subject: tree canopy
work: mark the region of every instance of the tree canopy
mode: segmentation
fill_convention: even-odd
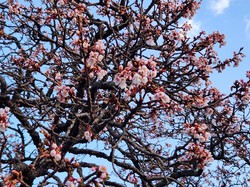
[[[110,186],[115,187],[132,186],[153,187],[176,186],[250,186],[250,126],[249,116],[250,86],[250,71],[247,71],[242,80],[236,80],[231,88],[231,92],[226,94],[213,86],[210,77],[214,72],[221,72],[229,66],[238,66],[244,55],[241,48],[226,59],[220,59],[214,47],[225,45],[225,36],[218,32],[209,33],[201,32],[196,36],[190,36],[189,32],[192,27],[188,22],[199,8],[201,1],[193,0],[90,0],[50,0],[32,1],[7,0],[0,2],[0,176],[1,186],[12,187],[50,186],[87,187]]]

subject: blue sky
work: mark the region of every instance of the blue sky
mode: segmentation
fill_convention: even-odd
[[[202,30],[206,31],[207,34],[212,32],[217,31],[226,35],[226,45],[217,51],[221,59],[228,58],[232,57],[232,51],[238,51],[241,47],[245,47],[244,48],[243,52],[246,56],[238,67],[234,68],[229,68],[221,74],[214,73],[212,78],[214,85],[220,89],[224,92],[228,92],[235,79],[245,78],[245,72],[250,69],[250,0],[203,0],[200,8],[197,13],[191,21],[193,27],[192,31],[194,35],[198,33]]]

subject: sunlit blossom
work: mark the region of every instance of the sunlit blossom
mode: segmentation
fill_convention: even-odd
[[[103,78],[107,73],[107,71],[105,70],[101,70],[97,72],[97,78],[98,80],[102,80]]]
[[[98,60],[97,59],[99,54],[96,52],[91,51],[88,59],[87,60],[87,66],[91,68],[93,68],[97,62]]]
[[[140,85],[142,80],[142,77],[137,73],[135,73],[133,77],[132,83],[136,85]]]
[[[168,97],[164,92],[156,92],[158,93],[154,94],[154,99],[160,101],[162,101],[164,103],[169,103],[170,101],[169,95]]]
[[[54,158],[56,161],[60,161],[62,158],[61,154],[60,147],[59,147],[54,143],[52,143],[51,146],[50,156]]]
[[[85,131],[84,134],[84,138],[89,142],[91,142],[92,133],[88,131]]]
[[[126,82],[126,78],[122,77],[119,77],[118,74],[117,74],[114,80],[114,83],[120,87],[121,89],[125,89],[127,86]]]
[[[103,53],[105,48],[105,46],[102,41],[103,40],[98,40],[95,44],[95,49],[100,52]]]

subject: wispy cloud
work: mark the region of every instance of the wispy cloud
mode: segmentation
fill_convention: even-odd
[[[230,0],[211,0],[210,3],[210,9],[217,15],[224,13],[225,9],[227,9],[230,5]]]
[[[247,15],[245,18],[245,30],[246,36],[249,40],[250,38],[250,15]]]
[[[198,35],[200,33],[201,29],[201,22],[199,21],[197,21],[193,19],[191,20],[186,21],[192,26],[191,30],[187,33],[189,37],[193,37]]]

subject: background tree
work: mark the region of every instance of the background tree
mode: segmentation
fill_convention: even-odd
[[[26,1],[22,3],[15,0],[0,2],[0,108],[0,136],[1,184],[8,187],[17,185],[22,187],[35,186],[114,186],[118,187],[136,184],[140,186],[202,186],[249,186],[250,146],[249,110],[250,90],[250,71],[247,72],[247,80],[235,81],[230,93],[226,95],[213,86],[209,78],[212,72],[222,72],[227,66],[239,64],[243,55],[239,49],[230,59],[220,60],[214,49],[215,45],[224,46],[224,35],[217,32],[208,35],[203,32],[194,37],[189,37],[188,32],[192,27],[186,21],[191,19],[200,5],[200,1],[190,0],[131,0],[112,1],[58,0]]]

